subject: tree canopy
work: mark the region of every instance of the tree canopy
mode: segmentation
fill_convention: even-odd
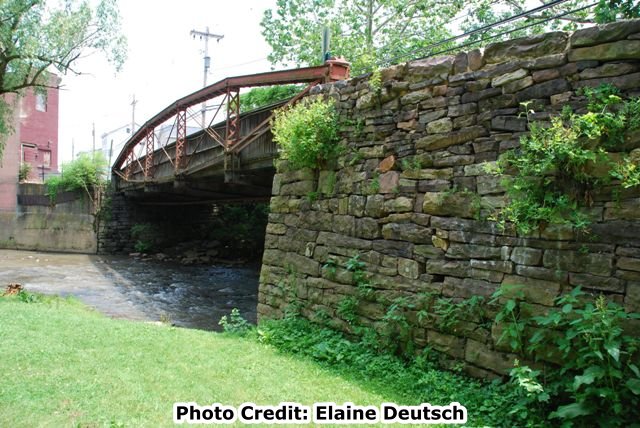
[[[352,74],[357,75],[382,65],[432,54],[454,46],[450,43],[440,45],[434,50],[428,51],[429,45],[465,31],[472,30],[545,4],[550,1],[506,0],[277,0],[276,7],[265,11],[261,24],[263,36],[273,49],[269,57],[272,64],[295,65],[299,66],[316,65],[322,62],[321,43],[322,28],[328,27],[332,35],[330,52],[335,56],[342,56],[352,63]],[[551,29],[572,30],[583,24],[613,21],[622,17],[639,17],[640,5],[635,0],[601,0],[595,8],[585,8],[592,4],[593,0],[566,1],[517,21],[477,33],[466,41],[482,41],[489,37],[504,38],[532,34]],[[549,19],[556,15],[563,15],[556,19]],[[507,31],[513,31],[508,34],[499,34]]]
[[[115,0],[84,1],[70,0],[0,0],[0,158],[2,153],[6,136],[12,132],[10,118],[12,107],[2,95],[12,93],[20,95],[28,88],[43,90],[50,86],[48,71],[56,71],[63,74],[70,73],[80,74],[76,68],[77,62],[83,55],[100,51],[118,71],[126,59],[126,38],[121,34],[119,11]]]

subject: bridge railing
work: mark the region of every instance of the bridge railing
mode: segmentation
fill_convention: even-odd
[[[174,176],[191,173],[194,167],[192,160],[194,154],[202,152],[201,148],[203,144],[219,150],[222,156],[239,156],[245,149],[261,139],[269,129],[271,116],[270,111],[261,121],[243,125],[240,113],[240,88],[296,83],[308,83],[308,87],[288,102],[294,103],[307,93],[312,86],[323,82],[347,79],[349,75],[349,64],[341,60],[330,60],[321,66],[279,71],[227,78],[177,100],[150,119],[131,136],[117,158],[112,172],[124,181],[146,182],[157,181],[160,168],[166,178],[168,162]],[[195,106],[213,99],[214,114],[208,124],[198,118],[203,112]],[[198,130],[196,138],[188,137]]]

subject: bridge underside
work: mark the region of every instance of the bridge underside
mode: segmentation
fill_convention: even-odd
[[[250,170],[244,170],[240,173],[215,175],[200,177],[192,177],[186,176],[172,178],[164,182],[140,183],[121,189],[126,197],[144,205],[185,205],[230,202],[268,201],[271,195],[271,185],[275,171],[273,167]]]

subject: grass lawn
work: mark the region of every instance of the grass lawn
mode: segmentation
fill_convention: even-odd
[[[16,427],[51,426],[113,427],[172,426],[172,406],[175,401],[197,402],[200,406],[217,402],[236,406],[246,401],[274,405],[286,400],[310,405],[319,401],[352,402],[362,405],[399,401],[374,384],[351,382],[311,361],[284,355],[251,339],[245,339],[202,331],[174,328],[166,326],[110,319],[88,309],[74,301],[52,298],[40,303],[24,303],[13,297],[0,297],[0,427]]]

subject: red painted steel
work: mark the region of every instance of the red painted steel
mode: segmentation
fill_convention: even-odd
[[[176,132],[175,159],[175,163],[174,167],[176,172],[183,167],[184,159],[186,155],[186,136],[187,131],[186,120],[186,109],[182,109],[177,111],[176,118]]]
[[[278,71],[226,78],[213,84],[177,100],[153,117],[137,130],[125,145],[114,165],[114,170],[121,168],[125,162],[128,155],[136,145],[143,141],[149,130],[153,130],[167,120],[181,112],[183,119],[177,118],[178,122],[182,121],[182,132],[186,134],[186,109],[210,99],[232,92],[238,93],[240,88],[284,84],[342,80],[349,77],[349,64],[342,60],[330,60],[321,66]],[[185,146],[186,136],[182,135],[182,143],[178,137],[176,143],[176,160],[175,164],[176,170],[180,167],[179,157],[183,158],[186,154]],[[239,133],[239,121],[233,123]],[[231,112],[231,119],[237,114],[238,110]],[[180,143],[181,150],[177,150]]]
[[[239,90],[236,88],[233,89],[229,88],[227,94],[227,109],[226,132],[226,138],[225,145],[227,149],[239,139],[240,129],[240,105]]]
[[[145,179],[153,178],[153,158],[155,137],[155,133],[153,129],[150,129],[147,134],[146,139],[146,152],[144,168],[144,173]]]

